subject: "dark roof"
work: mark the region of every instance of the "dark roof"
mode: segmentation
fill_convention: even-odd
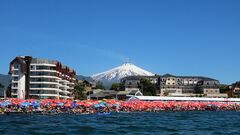
[[[162,76],[160,77],[177,77],[171,74],[165,74]]]
[[[182,78],[196,78],[200,79],[204,81],[219,81],[217,80],[212,78],[200,76],[177,76],[169,74],[166,74],[161,77],[169,77]]]
[[[26,59],[29,58],[31,59],[32,58],[28,56],[24,57],[26,56],[19,56],[15,58],[10,62],[10,65],[9,74],[12,74],[12,69],[10,68],[14,65],[12,64],[16,64],[16,63],[20,65],[21,65],[20,70],[22,71],[20,72],[26,73],[27,71],[27,66]]]
[[[60,62],[56,60],[52,60],[37,58],[33,58],[31,61],[31,63],[36,64],[56,64]]]
[[[110,96],[114,96],[118,93],[116,91],[112,90],[104,90],[97,93],[93,94],[90,95],[91,98],[102,98]]]
[[[143,78],[158,78],[161,76],[156,76],[158,75],[154,76],[128,76],[121,79],[124,80],[139,80]]]

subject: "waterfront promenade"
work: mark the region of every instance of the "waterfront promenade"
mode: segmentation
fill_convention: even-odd
[[[21,113],[28,113],[32,114],[36,113],[45,114],[57,114],[61,113],[78,114],[87,114],[119,112],[150,112],[173,111],[207,111],[205,110],[215,111],[230,110],[228,111],[236,110],[240,110],[240,104],[232,102],[210,102],[176,101],[146,101],[134,100],[128,101],[106,100],[86,100],[82,101],[78,100],[67,100],[51,99],[37,100],[31,99],[27,100],[13,99],[5,99],[0,101],[0,114]]]

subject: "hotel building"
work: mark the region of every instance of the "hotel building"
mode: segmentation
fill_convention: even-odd
[[[198,76],[175,76],[170,74],[166,74],[162,76],[161,77],[159,82],[161,91],[160,94],[162,96],[189,96],[197,94],[203,94],[204,96],[211,97],[228,96],[226,95],[221,95],[219,90],[220,82],[217,80],[211,78]]]
[[[61,62],[53,60],[41,59],[37,58],[33,58],[30,56],[20,56],[11,61],[10,66],[9,74],[11,75],[12,79],[12,89],[11,94],[13,98],[28,99],[28,98],[39,99],[51,98],[52,99],[69,99],[73,98],[72,92],[74,88],[74,85],[76,81],[76,72],[68,67],[61,64]]]

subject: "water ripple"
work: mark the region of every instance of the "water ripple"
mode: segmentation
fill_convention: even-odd
[[[125,113],[113,114],[109,116],[87,115],[70,115],[66,114],[56,115],[3,115],[0,116],[0,135],[14,135],[18,134],[31,135],[37,135],[46,134],[55,135],[82,134],[86,135],[95,134],[110,135],[114,134],[119,135],[136,135],[140,134],[147,135],[157,135],[161,134],[174,135],[183,135],[187,134],[202,135],[216,135],[239,134],[240,130],[240,122],[239,124],[240,117],[239,112],[163,112],[159,113]]]

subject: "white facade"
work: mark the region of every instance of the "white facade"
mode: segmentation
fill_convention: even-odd
[[[21,67],[21,65],[17,64],[13,64],[15,65],[11,68],[13,68],[12,81],[12,88],[13,92],[12,93],[13,97],[17,97],[21,99],[25,99],[25,81],[26,77],[25,74],[21,73],[20,69]]]
[[[71,78],[70,75],[70,71],[68,67],[62,68],[59,63],[58,61],[51,61],[42,59],[38,59],[34,58],[31,62],[30,65],[26,65],[26,63],[23,58],[25,57],[16,57],[17,60],[12,62],[11,68],[10,70],[12,77],[12,97],[16,98],[25,99],[25,95],[27,94],[26,88],[29,84],[28,96],[29,98],[40,99],[50,98],[59,99],[69,99],[73,98],[71,92],[74,88],[74,82],[76,79],[72,76]],[[71,73],[75,74],[75,70]],[[25,79],[28,77],[30,79]],[[30,81],[28,82],[26,84],[26,81]],[[21,66],[25,66],[26,67],[21,67]],[[66,75],[65,73],[66,70]]]

